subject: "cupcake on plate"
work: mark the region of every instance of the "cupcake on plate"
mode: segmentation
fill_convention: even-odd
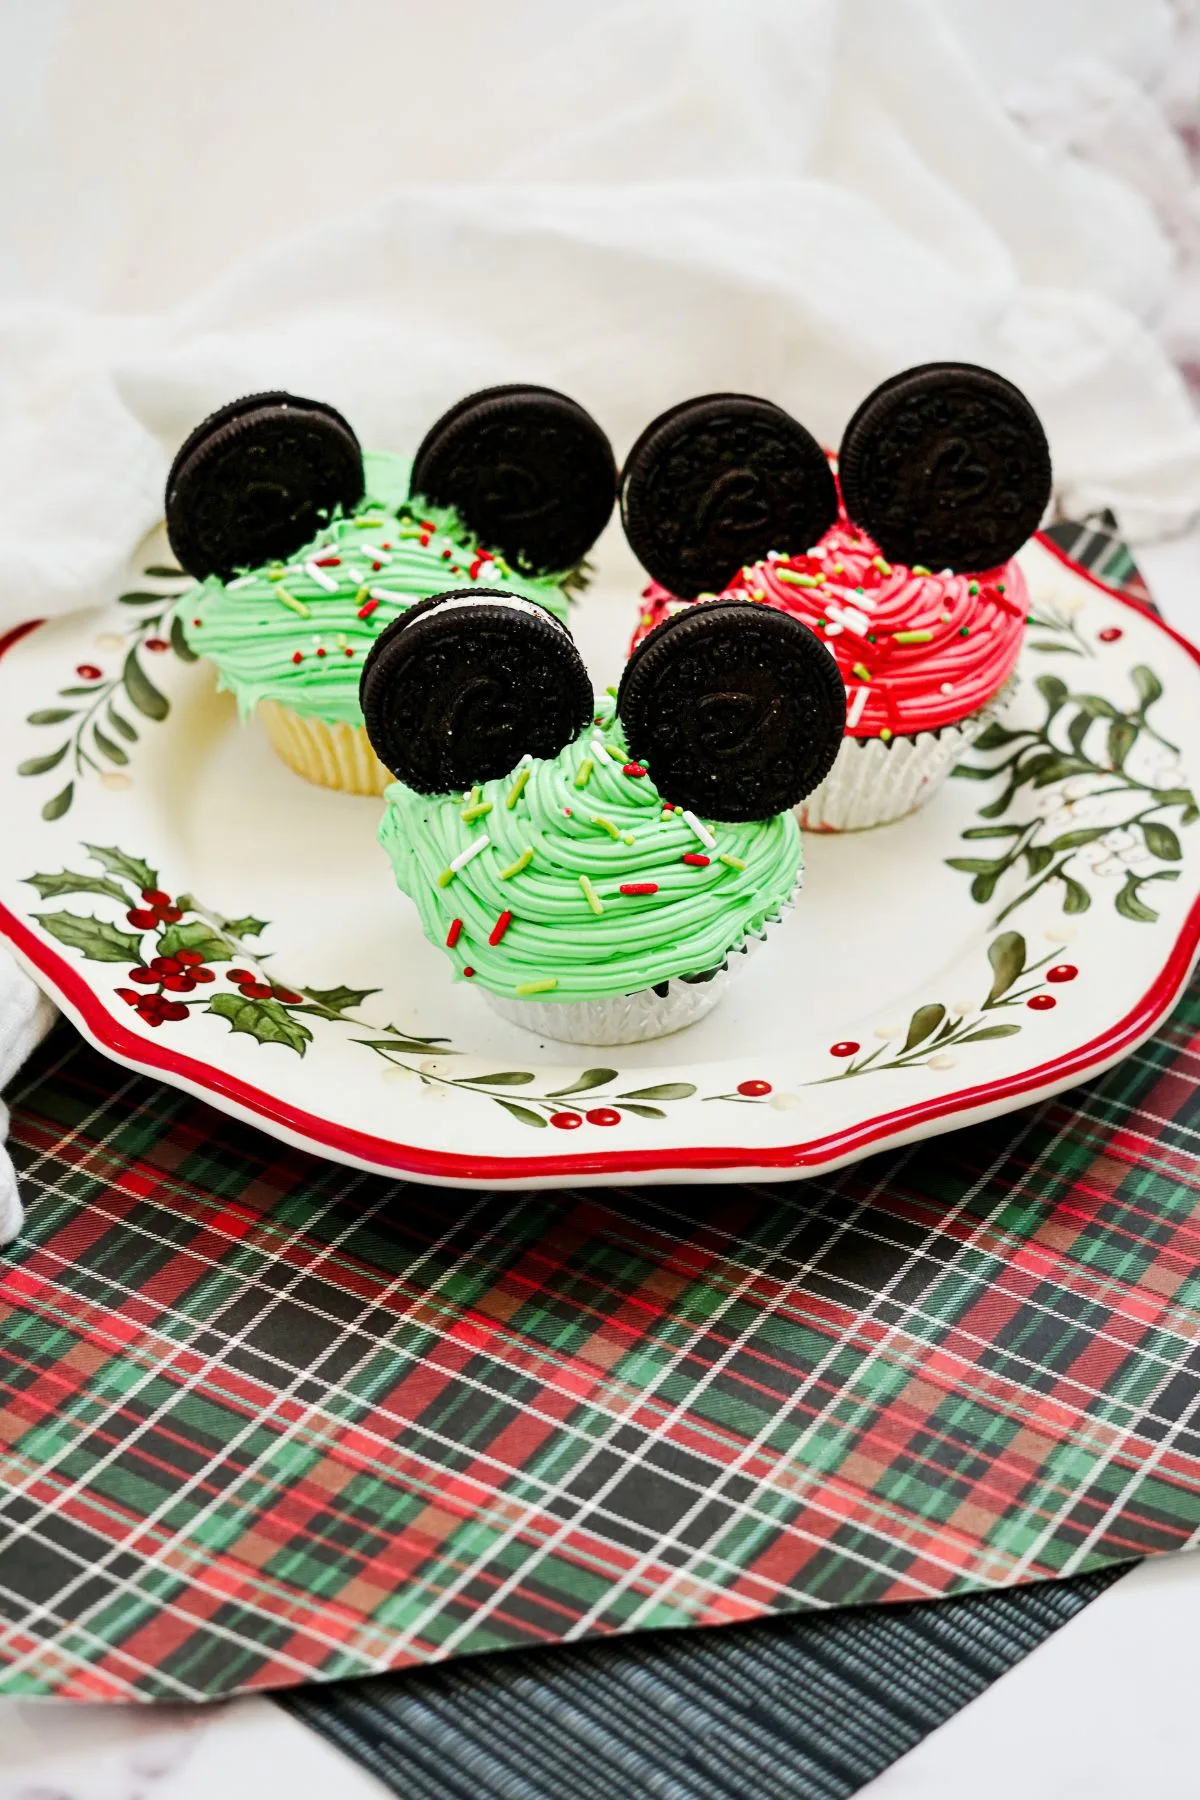
[[[381,794],[388,780],[363,731],[358,692],[364,658],[383,630],[418,599],[476,581],[525,599],[563,619],[580,562],[608,520],[615,496],[615,465],[606,436],[580,405],[549,389],[512,385],[471,395],[452,408],[428,432],[411,464],[390,454],[362,452],[351,426],[330,406],[282,393],[253,395],[225,406],[196,428],[176,456],[166,487],[168,537],[181,566],[199,582],[177,603],[176,614],[189,649],[215,663],[220,687],[233,691],[243,718],[257,712],[282,760],[312,782],[358,794]]]
[[[672,1032],[709,1012],[732,973],[793,902],[802,874],[801,837],[792,809],[832,767],[844,727],[844,691],[835,664],[814,633],[792,617],[735,599],[695,608],[649,635],[626,667],[619,692],[598,701],[568,629],[540,607],[501,591],[467,591],[435,597],[394,621],[363,667],[362,708],[374,752],[395,774],[379,835],[400,887],[415,903],[427,938],[444,949],[455,977],[481,989],[501,1015],[549,1038],[588,1044],[630,1043]]]
[[[847,737],[829,777],[804,800],[798,817],[807,828],[854,830],[898,819],[929,800],[1011,692],[1029,604],[1024,574],[1012,558],[1040,523],[1050,496],[1051,470],[1046,436],[1029,402],[1005,377],[972,365],[940,363],[909,370],[877,387],[849,421],[836,459],[778,406],[746,396],[713,394],[672,409],[650,424],[631,451],[621,478],[621,511],[631,546],[654,579],[647,591],[634,643],[696,598],[723,592],[770,605],[807,623],[837,661],[847,692]]]

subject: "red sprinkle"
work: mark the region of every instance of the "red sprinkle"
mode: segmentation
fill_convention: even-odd
[[[318,647],[315,654],[319,657],[326,657],[327,652],[325,647]]]
[[[453,553],[450,548],[445,548],[441,554],[442,556],[442,560],[450,560]]]
[[[382,566],[381,562],[375,561],[372,565],[373,571],[377,572],[381,570]]]
[[[681,859],[685,864],[696,866],[708,866],[711,860],[708,856],[701,853],[690,853],[684,853]]]
[[[358,609],[357,616],[361,619],[367,619],[378,607],[379,601],[373,598],[368,600]]]
[[[656,893],[658,889],[658,884],[654,882],[621,883],[619,891],[626,895],[647,895]]]
[[[346,657],[352,659],[355,653],[353,649],[349,647],[344,647],[344,653]]]
[[[505,909],[499,916],[491,931],[488,941],[490,945],[495,946],[500,942],[512,921],[512,912]]]
[[[339,556],[333,555],[315,560],[315,566],[322,567],[329,567],[340,566],[341,560]]]
[[[465,966],[462,971],[463,975],[469,978],[474,976],[475,972],[474,968],[470,966]]]
[[[644,777],[648,771],[643,766],[635,762],[631,762],[624,765],[622,771],[626,776],[633,777]]]
[[[463,921],[459,918],[454,918],[451,923],[445,940],[447,948],[452,948],[457,944],[463,928]]]
[[[202,623],[201,618],[194,618],[192,622],[194,627],[200,627]]]
[[[302,653],[299,651],[293,652],[292,660],[294,664],[299,664],[303,659]]]

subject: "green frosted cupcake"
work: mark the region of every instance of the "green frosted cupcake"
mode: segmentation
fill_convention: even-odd
[[[361,453],[349,428],[332,410],[287,395],[256,396],[214,415],[183,446],[168,483],[168,526],[180,561],[203,579],[176,606],[188,647],[215,663],[219,686],[234,693],[243,719],[257,712],[284,761],[312,781],[354,793],[381,793],[389,780],[364,734],[358,692],[364,658],[383,631],[413,603],[434,593],[478,582],[525,599],[565,620],[570,588],[587,547],[581,532],[536,530],[504,510],[506,484],[525,504],[545,486],[546,398],[537,390],[505,390],[504,433],[496,431],[495,401],[485,394],[459,404],[426,436],[415,465],[390,453]],[[592,510],[581,526],[590,532],[603,504],[603,458],[588,438],[599,473]],[[599,440],[611,461],[606,439],[582,410],[562,400]],[[574,556],[570,564],[538,567],[548,553]],[[347,434],[357,455],[357,477],[345,467]],[[329,468],[328,442],[342,459]],[[479,524],[491,526],[490,544],[481,539]],[[542,510],[554,521],[554,497]]]
[[[741,602],[703,608],[662,628],[629,665],[618,696],[596,701],[567,629],[539,610],[498,593],[446,595],[409,614],[380,641],[363,674],[363,709],[376,753],[403,778],[389,788],[380,837],[400,887],[416,905],[426,937],[445,948],[454,976],[479,988],[502,1015],[547,1036],[586,1044],[628,1043],[665,1034],[699,1018],[716,1004],[726,980],[793,902],[802,878],[801,836],[791,808],[833,763],[844,719],[843,689],[831,659],[805,626]]]

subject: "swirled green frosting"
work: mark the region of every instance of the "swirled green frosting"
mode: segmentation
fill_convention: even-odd
[[[570,1002],[630,994],[668,979],[710,970],[778,915],[796,888],[802,864],[801,834],[791,812],[761,822],[730,824],[696,821],[665,805],[649,773],[634,774],[611,698],[597,705],[597,720],[553,760],[526,760],[507,778],[488,782],[465,796],[426,797],[397,782],[389,788],[379,835],[401,889],[414,900],[429,940],[446,946],[457,978],[467,977],[500,996]],[[483,843],[456,871],[451,866]]]
[[[219,686],[234,693],[243,718],[266,698],[327,723],[362,724],[358,690],[363,661],[376,637],[400,613],[420,599],[451,588],[478,585],[502,589],[537,602],[565,622],[568,602],[562,577],[535,580],[513,574],[502,560],[483,553],[454,513],[408,497],[408,462],[380,452],[365,455],[366,496],[352,517],[335,520],[289,561],[250,571],[224,584],[215,576],[183,594],[175,610],[189,648],[216,664]]]

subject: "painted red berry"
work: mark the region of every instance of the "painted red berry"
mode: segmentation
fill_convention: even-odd
[[[1109,626],[1100,631],[1098,635],[1099,641],[1103,643],[1112,643],[1121,639],[1123,635],[1123,629],[1116,626]]]
[[[143,997],[138,994],[136,990],[128,988],[120,988],[115,990],[118,996],[128,1004],[140,1006]]]
[[[566,1130],[574,1129],[582,1125],[583,1119],[579,1113],[562,1111],[550,1115],[550,1125]]]
[[[158,986],[159,978],[155,971],[149,968],[137,967],[130,970],[130,980],[141,984]]]
[[[736,1091],[741,1095],[748,1097],[759,1097],[769,1094],[772,1090],[770,1082],[759,1079],[749,1079],[738,1083]]]
[[[130,924],[141,930],[153,929],[157,924],[158,920],[155,912],[147,909],[135,908],[128,911],[126,916]]]
[[[272,997],[286,1004],[295,1005],[303,1003],[304,998],[303,994],[289,988],[273,985],[270,990]]]
[[[175,975],[179,973],[182,965],[176,958],[163,955],[152,958],[149,966],[160,973],[166,975]]]
[[[210,969],[200,966],[191,966],[192,980],[197,983],[211,983],[215,978],[214,972]]]
[[[240,986],[254,981],[255,977],[251,971],[239,968],[234,968],[226,971],[226,979],[232,983]]]
[[[1077,978],[1078,970],[1076,966],[1064,963],[1050,968],[1047,972],[1046,978],[1049,982],[1058,983],[1068,982]]]
[[[156,906],[156,915],[158,920],[168,923],[178,922],[183,916],[182,911],[178,906]]]
[[[172,897],[166,892],[160,889],[151,888],[142,890],[142,899],[150,906],[159,907],[169,905]]]
[[[100,679],[103,671],[96,665],[86,663],[77,666],[76,673],[82,680],[93,681]]]
[[[1055,1007],[1057,1003],[1055,996],[1043,993],[1034,995],[1026,1002],[1029,1009],[1041,1011],[1049,1010]]]
[[[144,1006],[138,1009],[139,1015],[145,1023],[156,1029],[163,1024],[164,1020],[161,1014]]]
[[[186,1018],[189,1012],[189,1008],[181,1002],[165,1002],[161,1009],[161,1017],[167,1021],[176,1022]]]
[[[159,653],[167,651],[170,647],[168,640],[155,636],[146,639],[144,646],[148,651]]]
[[[587,1122],[593,1125],[604,1127],[618,1125],[621,1121],[621,1114],[613,1108],[602,1107],[589,1110],[586,1114]]]
[[[830,1053],[837,1057],[844,1058],[854,1056],[861,1048],[860,1043],[850,1040],[838,1041],[831,1048]]]
[[[164,989],[174,992],[191,992],[197,984],[195,978],[190,973],[180,972],[180,973],[164,975],[162,985]]]
[[[187,949],[176,952],[175,960],[182,966],[193,967],[203,963],[204,959],[202,952]]]
[[[242,991],[245,996],[254,999],[267,999],[271,997],[272,991],[269,984],[253,980],[243,984]]]

